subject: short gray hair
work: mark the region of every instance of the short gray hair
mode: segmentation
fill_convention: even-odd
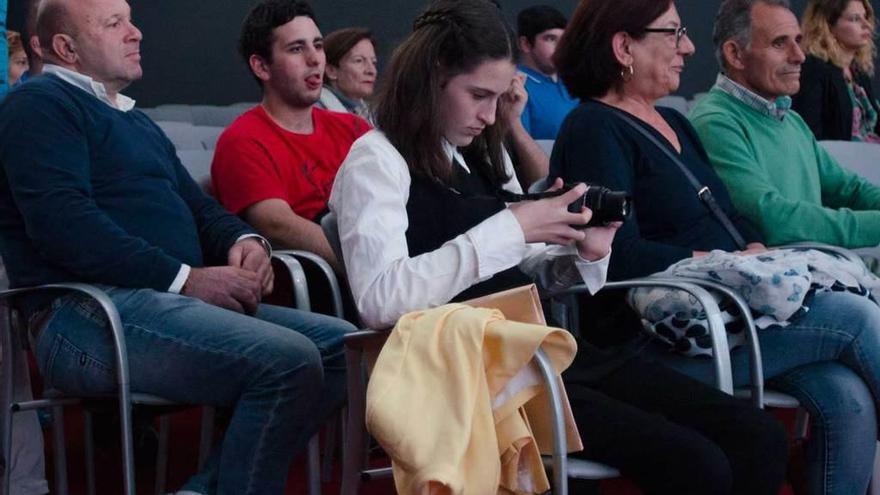
[[[715,20],[713,32],[713,41],[715,48],[715,53],[720,69],[724,72],[726,65],[722,47],[726,41],[732,40],[742,47],[747,47],[750,41],[752,28],[751,13],[754,6],[759,3],[791,9],[789,0],[723,0]]]

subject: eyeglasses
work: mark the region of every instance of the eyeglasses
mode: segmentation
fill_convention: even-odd
[[[651,33],[666,33],[675,35],[675,48],[678,49],[682,38],[687,35],[687,27],[681,26],[677,28],[645,28],[641,31]]]

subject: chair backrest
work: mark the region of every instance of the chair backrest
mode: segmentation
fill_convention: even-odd
[[[0,291],[5,290],[9,288],[9,283],[7,273],[2,258],[0,258]]]
[[[156,121],[157,125],[161,128],[177,150],[195,150],[204,149],[201,139],[197,135],[194,127],[190,122],[167,121]]]
[[[154,120],[155,124],[167,134],[172,133],[182,133],[192,129],[195,126],[189,122],[169,120]]]
[[[220,136],[225,129],[224,127],[218,126],[196,125],[193,128],[193,134],[196,139],[198,139],[204,150],[213,150],[216,148],[216,144]]]
[[[655,105],[671,108],[685,115],[689,112],[689,103],[687,99],[681,96],[674,95],[671,95],[660,98]]]
[[[334,212],[330,211],[325,215],[322,218],[320,223],[323,231],[340,265],[344,266],[344,262],[341,245],[341,241],[339,236],[337,218]]]
[[[165,133],[172,142],[177,150],[213,150],[216,146],[217,141],[224,128],[219,126],[207,126],[195,125],[186,122],[164,121],[157,121],[156,123]]]
[[[190,105],[180,104],[168,104],[150,108],[140,109],[154,121],[169,121],[193,123],[193,117]]]
[[[528,191],[530,193],[539,193],[543,192],[547,190],[549,186],[549,177],[543,177],[535,182],[529,186]]]
[[[239,108],[231,106],[199,105],[192,106],[193,123],[198,126],[216,126],[225,127],[231,124],[242,112]]]
[[[554,144],[555,144],[555,140],[551,140],[536,140],[537,145],[538,144],[548,157],[551,156]]]
[[[876,185],[880,185],[880,145],[870,143],[846,141],[820,141],[820,145],[843,167],[861,176]]]
[[[257,104],[253,102],[239,102],[229,105],[203,105],[169,104],[162,105],[152,108],[140,109],[153,120],[159,121],[184,122],[199,126],[216,126],[225,127],[232,123],[237,117]]]
[[[229,108],[237,109],[239,113],[243,113],[248,110],[249,110],[259,104],[259,102],[245,101],[247,102],[238,102],[228,105]]]
[[[192,177],[207,194],[210,194],[211,180],[210,174],[211,172],[211,165],[213,157],[213,150],[196,149],[194,150],[185,150],[177,149],[177,155],[183,165]]]

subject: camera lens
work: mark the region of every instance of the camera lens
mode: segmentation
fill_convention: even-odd
[[[592,210],[593,215],[590,221],[585,227],[603,226],[613,222],[624,221],[629,216],[631,209],[631,197],[626,192],[618,191],[613,191],[607,188],[599,186],[590,186],[583,197],[583,205]]]

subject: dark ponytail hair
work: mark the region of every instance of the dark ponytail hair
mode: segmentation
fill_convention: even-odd
[[[443,126],[440,117],[440,97],[443,83],[456,76],[473,70],[485,61],[513,59],[511,31],[502,18],[497,6],[488,0],[436,0],[414,21],[412,33],[395,51],[377,93],[376,104],[376,123],[407,162],[411,174],[447,185],[451,174],[450,163],[442,148]],[[495,124],[489,126],[462,153],[471,166],[483,167],[481,171],[494,184],[499,185],[509,179],[503,163],[502,141],[506,130],[497,118]]]

